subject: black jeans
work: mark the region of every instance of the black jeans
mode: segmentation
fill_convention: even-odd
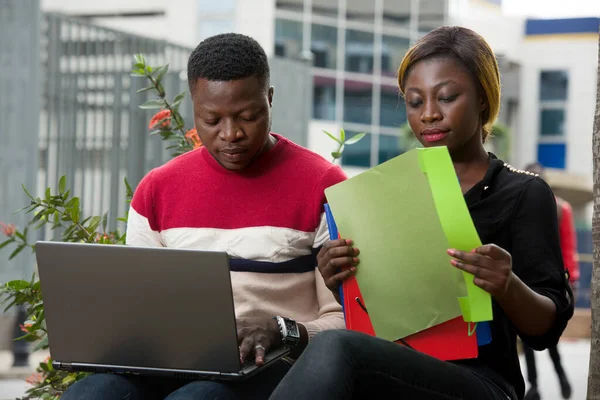
[[[537,372],[535,360],[535,354],[533,349],[532,349],[523,342],[523,349],[525,356],[528,378],[529,383],[533,386],[537,386]],[[565,374],[562,366],[561,361],[560,355],[556,346],[548,349],[548,350],[556,372],[559,377]]]
[[[352,331],[334,330],[323,332],[315,336],[307,348],[273,393],[270,399],[276,400],[307,399],[313,400],[393,398],[407,400],[451,400],[506,400],[511,398],[492,382],[465,367],[442,361],[397,344]]]
[[[214,381],[189,381],[165,378],[147,377],[127,377],[119,375],[105,374],[94,374],[72,385],[61,398],[62,400],[210,400],[267,399],[291,366],[288,362],[282,360],[276,362],[261,372],[245,381],[233,383]]]

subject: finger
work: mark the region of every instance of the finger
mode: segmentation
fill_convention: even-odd
[[[453,259],[449,262],[457,268],[469,273],[473,275],[477,278],[489,282],[493,282],[496,275],[495,271],[491,270],[478,266],[461,262],[461,261]]]
[[[254,350],[254,339],[250,336],[246,336],[248,337],[245,337],[240,346],[240,360],[243,364],[245,360],[253,354]]]
[[[510,259],[510,255],[507,251],[500,247],[496,245],[492,244],[488,244],[479,247],[475,249],[476,253],[489,257],[496,260]]]
[[[467,264],[470,264],[480,266],[487,268],[492,268],[492,258],[476,253],[471,252],[471,253],[461,251],[453,249],[449,249],[448,254],[456,259],[461,261]]]
[[[474,284],[482,289],[488,293],[493,295],[495,292],[496,288],[495,284],[494,286],[491,282],[475,277],[473,281]]]
[[[347,256],[330,260],[328,264],[324,267],[320,269],[321,274],[326,281],[330,279],[335,275],[342,271],[345,271],[351,268],[355,268],[359,263],[360,261],[358,257]]]
[[[331,249],[336,247],[347,246],[351,246],[353,242],[351,239],[337,239],[335,240],[330,240],[325,243],[322,247],[321,249],[325,252],[329,251]]]
[[[354,275],[356,271],[356,267],[352,267],[349,269],[347,269],[334,275],[326,282],[326,286],[331,290],[335,291],[340,285],[345,280],[349,278]]]
[[[255,361],[256,366],[260,366],[264,365],[264,361],[266,352],[268,349],[268,347],[264,345],[257,341],[254,347]]]
[[[319,265],[325,266],[333,259],[346,256],[355,256],[359,254],[359,250],[351,246],[345,245],[341,245],[343,246],[338,246],[330,248],[319,260]]]

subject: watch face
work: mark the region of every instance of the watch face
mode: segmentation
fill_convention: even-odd
[[[286,329],[287,329],[289,335],[293,337],[299,337],[299,334],[297,324],[293,321],[289,320],[285,320]]]

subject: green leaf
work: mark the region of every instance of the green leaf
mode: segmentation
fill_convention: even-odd
[[[345,145],[350,145],[354,144],[358,142],[365,137],[366,133],[360,133],[353,136],[353,137],[344,142]]]
[[[130,198],[133,196],[133,192],[132,188],[127,179],[128,178],[124,178],[124,183],[126,187],[126,197]]]
[[[183,92],[179,94],[175,97],[173,101],[172,108],[173,108],[177,109],[182,101],[183,101],[185,97],[186,91],[183,91]]]
[[[63,378],[62,383],[64,385],[68,385],[76,381],[76,375],[72,374],[70,374]]]
[[[331,154],[334,159],[339,159],[341,156],[341,152],[332,152]]]
[[[95,216],[91,218],[88,226],[88,231],[93,232],[95,232],[101,222],[101,217],[97,216]]]
[[[48,347],[48,337],[46,336],[38,343],[36,344],[32,350],[32,352],[39,351],[37,350],[47,349]]]
[[[30,282],[29,282],[25,280],[14,280],[6,283],[6,286],[10,289],[17,291],[21,291],[26,289],[30,287]]]
[[[15,232],[15,236],[16,236],[24,242],[28,241],[27,240],[25,235],[17,230]]]
[[[106,232],[107,227],[108,223],[108,212],[106,212],[102,217],[102,226],[103,232]]]
[[[153,68],[151,66],[147,65],[145,69],[146,72],[150,74],[152,74],[153,70]]]
[[[0,244],[0,249],[4,248],[5,247],[10,244],[15,242],[15,240],[11,238],[12,239],[9,239],[1,243]]]
[[[22,184],[22,188],[26,195],[27,195],[33,202],[34,198],[27,190],[24,184]]]
[[[59,192],[61,195],[64,194],[64,193],[66,189],[66,177],[64,174],[59,180]]]
[[[154,86],[150,86],[142,89],[137,90],[136,93],[140,93],[155,89],[155,87]]]
[[[70,215],[73,222],[73,223],[77,224],[79,222],[80,214],[79,206],[79,202],[77,200],[77,206],[72,208],[70,211]]]
[[[156,81],[160,83],[167,72],[169,68],[169,64],[167,64],[156,68],[153,72],[153,76],[155,73],[156,77]]]
[[[139,106],[139,108],[144,109],[161,109],[165,107],[165,101],[161,99],[152,99],[154,100],[149,100]]]
[[[135,55],[134,53],[134,59],[136,64],[140,64],[145,65],[146,63],[144,56],[140,53],[136,53]]]
[[[137,72],[132,72],[131,71],[130,76],[135,77],[145,77],[147,76],[143,73],[138,72],[136,71]]]
[[[18,246],[9,257],[9,260],[11,260],[17,256],[27,245],[26,244],[22,244]]]
[[[330,133],[324,130],[323,131],[323,132],[336,142],[340,144],[342,144],[342,142],[337,138]]]
[[[52,188],[48,187],[45,192],[45,201],[48,203],[52,202],[51,201],[51,189]]]
[[[340,136],[341,142],[344,142],[346,137],[346,134],[344,129],[342,128],[340,131]]]

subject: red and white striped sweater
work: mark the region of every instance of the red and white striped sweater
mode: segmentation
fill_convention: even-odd
[[[145,176],[136,189],[130,208],[127,229],[127,244],[138,246],[156,246],[204,250],[225,251],[229,254],[236,314],[238,318],[283,316],[295,319],[306,326],[310,337],[322,330],[345,328],[341,308],[325,285],[320,274],[316,269],[315,251],[329,238],[323,211],[325,200],[324,189],[347,178],[341,169],[314,153],[277,134],[272,134],[279,140],[274,147],[242,171],[229,171],[219,165],[204,147],[184,154],[153,170]]]

